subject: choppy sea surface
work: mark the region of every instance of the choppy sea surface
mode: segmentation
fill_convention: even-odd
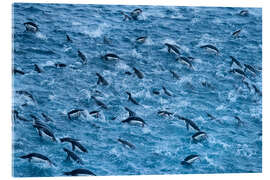
[[[34,4],[14,3],[13,8],[13,68],[25,72],[13,74],[13,98],[12,109],[17,111],[20,118],[13,117],[13,177],[50,176],[63,176],[63,172],[71,171],[77,168],[87,169],[99,176],[125,175],[223,173],[239,173],[262,172],[262,98],[260,93],[262,89],[262,14],[261,8],[201,7],[142,6],[106,5],[46,4]],[[69,142],[61,143],[59,139],[65,137],[76,138],[87,149],[88,154],[75,149],[74,153],[83,160],[83,164],[66,159],[67,155],[63,148],[72,149]],[[192,127],[186,128],[185,121],[178,119],[175,114],[192,120],[208,137],[200,142],[192,141],[192,135],[197,132]],[[56,138],[57,143],[45,136],[40,137],[33,125],[33,115],[49,128]],[[33,152],[43,154],[49,158],[56,166],[40,162],[30,162],[19,157]],[[124,107],[128,107],[146,122],[145,127],[120,122],[130,116]],[[181,62],[176,60],[177,56],[168,52],[165,42],[176,46],[183,57],[191,57],[192,68]],[[122,12],[128,14],[139,7],[142,11],[137,20],[123,20]],[[181,161],[191,154],[199,155],[200,159],[193,162],[191,166],[182,165]],[[26,31],[24,23],[30,21],[38,25],[39,32]],[[109,53],[117,54],[121,59],[110,61],[100,58]],[[200,47],[209,44],[215,46],[220,53],[214,53]],[[68,112],[74,109],[84,110],[76,117],[68,118]],[[101,74],[109,85],[97,84],[98,78],[96,73]],[[119,138],[133,144],[135,148],[129,148],[118,141]],[[246,78],[240,76],[232,69],[245,69]],[[139,105],[129,102],[127,92],[130,92]],[[157,113],[162,109],[174,114],[170,116],[163,116]],[[91,96],[106,104],[107,109],[101,108]],[[86,56],[87,62],[84,64],[78,54],[78,49]],[[134,72],[133,67],[137,68],[144,76],[141,80]],[[136,39],[143,36],[147,37],[144,43],[137,43]],[[244,64],[251,65],[256,71],[255,73],[245,68]],[[238,60],[242,66],[232,63],[230,56]],[[99,111],[98,117],[88,113],[95,110]],[[231,34],[239,29],[242,31],[236,37]],[[248,10],[248,15],[239,15],[242,10]],[[46,114],[52,121],[46,121],[42,114]],[[169,91],[171,97],[163,91],[163,86]],[[57,63],[65,64],[65,67],[55,67]],[[180,78],[174,77],[171,71],[175,72]],[[67,34],[73,42],[67,41]],[[40,74],[35,64],[41,69]],[[23,91],[30,93],[19,93]]]

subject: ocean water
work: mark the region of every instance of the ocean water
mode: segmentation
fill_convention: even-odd
[[[99,176],[122,175],[194,174],[217,173],[243,173],[262,172],[262,98],[260,92],[262,89],[262,10],[258,8],[141,6],[107,5],[45,4],[14,3],[13,8],[13,25],[12,29],[13,41],[13,68],[22,71],[26,74],[13,73],[13,98],[12,109],[17,111],[21,119],[17,117],[13,118],[13,168],[13,177],[63,176],[63,172],[71,171],[77,168],[87,169]],[[61,143],[59,139],[65,137],[76,138],[87,149],[88,154],[75,149],[74,153],[83,160],[83,165],[67,159],[67,155],[63,148],[71,149],[70,143]],[[178,119],[175,114],[192,120],[203,132],[207,133],[207,138],[200,142],[194,142],[191,137],[196,131],[191,126],[188,130],[184,121]],[[33,114],[53,132],[58,142],[55,142],[45,136],[40,137],[33,125]],[[176,60],[177,56],[169,52],[164,43],[175,44],[183,57],[192,57],[192,68]],[[30,162],[19,157],[33,152],[46,155],[56,166],[41,162]],[[128,107],[147,123],[143,126],[122,123],[129,115],[123,107]],[[121,12],[128,14],[136,8],[143,9],[138,19],[124,21]],[[246,69],[244,78],[230,71],[235,68],[244,70],[244,64],[248,64],[255,68],[255,74]],[[199,155],[200,159],[195,161],[189,166],[182,165],[181,161],[191,154]],[[38,25],[39,32],[26,31],[24,23],[30,21]],[[108,53],[117,54],[121,59],[109,61],[100,58]],[[74,109],[84,110],[76,117],[69,119],[67,113]],[[215,46],[220,53],[214,53],[200,47],[209,44]],[[105,78],[109,85],[98,84],[97,72]],[[118,137],[134,145],[134,149],[128,147],[119,142]],[[129,100],[126,92],[130,92],[139,105],[135,105]],[[162,109],[174,114],[170,116],[162,116],[157,113]],[[98,106],[92,96],[106,104],[107,109]],[[84,65],[78,54],[79,49],[86,57],[87,61]],[[145,76],[141,80],[134,72],[134,66]],[[143,35],[147,37],[145,43],[139,43],[135,40]],[[241,63],[242,68],[231,62],[231,55]],[[99,111],[98,118],[88,113],[95,110]],[[248,16],[238,15],[243,10],[248,10]],[[241,28],[239,36],[235,37],[231,34]],[[55,63],[64,63],[66,67],[56,67]],[[45,120],[41,113],[46,114],[52,121]],[[35,64],[42,70],[39,74],[35,69]],[[170,71],[177,73],[180,79],[175,78]],[[167,95],[162,88],[164,86],[172,96]],[[72,42],[67,41],[66,34],[71,38]],[[18,93],[24,90],[30,94]],[[210,118],[207,113],[211,114],[215,119]],[[240,117],[240,124],[235,116]],[[160,93],[156,95],[153,90]]]

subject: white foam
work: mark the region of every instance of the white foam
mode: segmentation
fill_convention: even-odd
[[[41,32],[37,32],[36,35],[36,37],[43,40],[47,40],[47,39],[46,35],[42,34]]]
[[[64,52],[71,51],[72,49],[72,47],[64,46]]]
[[[142,132],[145,134],[150,134],[151,133],[151,129],[146,125],[142,128]],[[147,123],[147,122],[146,121],[146,123]]]
[[[212,22],[215,24],[220,24],[224,22],[219,18],[214,18]]]
[[[48,98],[52,101],[54,101],[56,98],[56,96],[54,95],[49,95]]]
[[[83,28],[82,32],[85,34],[89,35],[91,37],[101,37],[103,35],[106,28],[110,26],[106,23],[103,23],[99,25],[97,29],[91,31],[88,29],[92,29],[93,28],[85,27]]]
[[[232,91],[229,91],[228,96],[229,101],[231,102],[235,102],[237,98],[237,94],[234,90],[230,90]]]
[[[41,67],[48,66],[55,66],[55,63],[52,61],[48,61],[43,64],[41,64]]]
[[[187,46],[181,45],[180,49],[188,53],[189,51],[190,53],[190,50]]]
[[[220,105],[217,107],[216,106],[216,110],[217,110],[220,111],[218,110],[223,110],[227,107],[222,104]]]
[[[175,40],[171,39],[165,39],[163,42],[164,45],[166,43],[176,45],[178,46]]]
[[[117,69],[127,70],[131,70],[131,68],[126,64],[122,61],[119,61],[116,65]]]
[[[112,154],[118,157],[122,154],[121,153],[120,154],[116,148],[112,148],[109,152],[111,153],[109,154]]]
[[[154,44],[153,40],[149,37],[148,36],[144,44],[149,46]]]
[[[133,55],[131,56],[138,58],[142,58],[142,55],[135,50],[137,49],[133,49],[131,54]]]
[[[82,24],[78,21],[74,21],[73,20],[72,25],[77,26]]]

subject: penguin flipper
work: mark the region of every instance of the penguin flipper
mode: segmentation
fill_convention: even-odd
[[[70,155],[67,155],[67,156],[66,160],[70,161]]]
[[[42,131],[41,133],[40,129],[38,129],[38,133],[41,138],[42,136]]]
[[[189,130],[189,124],[190,123],[186,122],[185,121],[187,130]]]
[[[76,150],[75,149],[75,146],[72,142],[72,151]]]
[[[97,82],[98,86],[101,82],[101,79],[99,77]]]

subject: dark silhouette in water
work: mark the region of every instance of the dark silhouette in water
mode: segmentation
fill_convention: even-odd
[[[183,165],[191,165],[195,160],[200,159],[199,156],[200,155],[198,155],[193,154],[188,156],[180,163]]]
[[[69,176],[74,176],[83,175],[87,175],[96,176],[94,173],[86,169],[84,169],[78,168],[80,169],[76,169],[69,172],[65,172],[62,174]]]
[[[180,116],[178,115],[176,115],[174,116],[181,120],[184,120],[185,121],[187,130],[189,130],[189,125],[194,129],[198,131],[200,131],[199,127],[191,120]]]
[[[125,110],[129,112],[129,117],[133,117],[136,116],[136,113],[129,109],[130,108],[125,107]]]
[[[139,70],[134,67],[133,68],[134,72],[137,76],[139,79],[143,79],[144,76],[143,75]]]
[[[104,109],[108,109],[106,105],[102,102],[97,99],[95,98],[97,97],[91,96],[92,100],[93,98],[96,104]]]
[[[75,150],[75,146],[76,147],[82,151],[83,152],[87,153],[88,152],[86,148],[79,143],[79,140],[67,137],[63,138],[60,138],[60,141],[63,142],[67,142],[71,143],[73,152]]]
[[[138,117],[133,116],[129,117],[126,119],[121,122],[123,123],[136,124],[140,124],[143,128],[145,124],[146,124],[144,120],[143,119],[139,117]]]
[[[118,141],[123,144],[123,145],[128,147],[132,149],[135,149],[135,146],[132,144],[124,140],[119,138]]]
[[[33,127],[37,129],[38,131],[39,136],[42,137],[42,132],[43,132],[47,135],[52,138],[53,141],[56,141],[56,139],[52,131],[45,126],[39,123],[35,123],[34,122]]]
[[[66,148],[63,148],[63,149],[67,154],[67,158],[65,159],[70,160],[70,158],[74,160],[76,162],[83,165],[84,164],[81,158],[80,158],[74,153]]]
[[[31,22],[28,22],[24,23],[24,25],[27,31],[35,32],[39,31],[39,29],[37,25],[35,23]]]
[[[43,72],[42,71],[37,64],[34,64],[35,67],[34,68],[35,71],[39,73]]]
[[[138,105],[140,104],[134,99],[133,98],[130,92],[126,92],[127,95],[128,93],[128,100],[132,102],[133,104]]]
[[[107,86],[108,84],[109,83],[105,80],[103,76],[102,76],[98,73],[95,74],[98,76],[98,80],[97,83],[98,85],[102,83],[102,85]]]
[[[169,53],[173,53],[177,55],[180,55],[180,53],[178,49],[176,48],[179,48],[175,45],[169,44],[170,43],[165,43],[166,47],[167,45],[168,51]]]
[[[68,112],[67,116],[68,114],[68,119],[71,120],[73,116],[74,118],[74,116],[78,117],[82,111],[85,111],[82,109],[75,109],[73,110],[69,112]]]
[[[48,162],[51,166],[52,165],[56,166],[49,158],[41,154],[37,153],[32,153],[22,156],[19,157],[23,159],[28,159],[28,160],[30,163],[32,159],[35,158]]]
[[[120,58],[120,57],[114,54],[110,53],[109,54],[105,54],[107,55],[102,56],[102,59],[109,60],[119,60]]]
[[[26,73],[22,71],[15,68],[13,68],[13,74],[19,74],[24,75]]]
[[[73,42],[70,37],[70,36],[66,34],[66,37],[67,41],[72,43]]]
[[[233,63],[237,64],[241,69],[242,67],[242,66],[240,62],[232,56],[230,56],[231,60],[230,66],[234,65],[233,64]]]
[[[204,45],[199,47],[201,48],[213,51],[214,52],[217,54],[219,53],[219,51],[215,46],[211,45],[207,44],[209,45]]]
[[[79,50],[78,51],[78,55],[81,59],[83,64],[86,64],[87,63],[87,59],[85,55]]]

